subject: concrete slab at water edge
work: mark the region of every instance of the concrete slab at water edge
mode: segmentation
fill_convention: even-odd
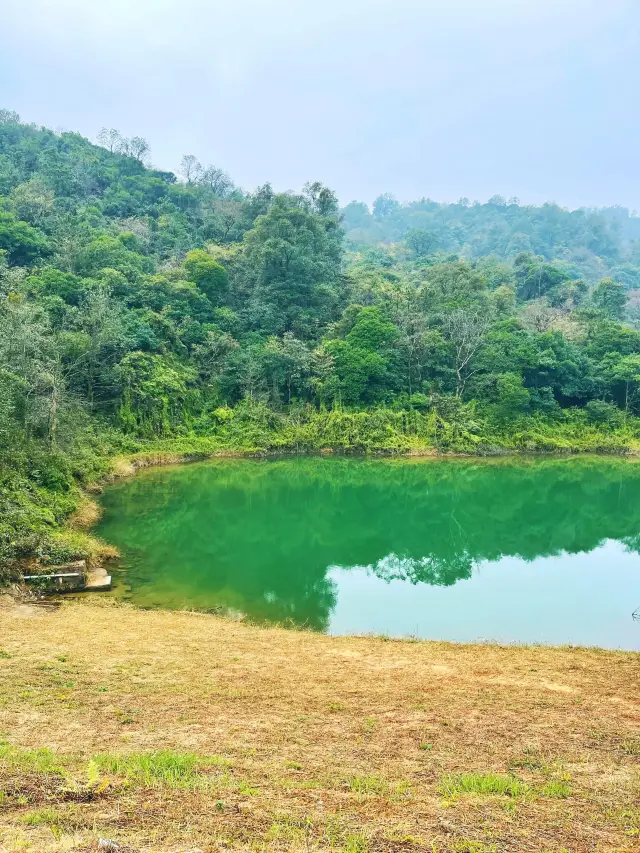
[[[97,568],[90,570],[87,576],[84,591],[90,592],[109,591],[112,585],[112,578],[103,567],[97,567]]]

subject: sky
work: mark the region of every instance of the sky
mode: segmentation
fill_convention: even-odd
[[[380,192],[392,192],[402,201],[427,196],[440,201],[485,200],[496,193],[534,204],[551,200],[568,207],[620,204],[640,210],[640,112],[637,108],[640,83],[640,1],[629,0],[0,0],[0,107],[18,111],[24,120],[59,130],[75,130],[94,140],[103,126],[148,139],[154,166],[177,171],[183,153],[224,168],[246,190],[270,180],[277,190],[300,189],[306,181],[320,180],[335,190],[343,204],[355,199],[371,202]]]

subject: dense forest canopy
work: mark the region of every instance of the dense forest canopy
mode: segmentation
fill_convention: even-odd
[[[59,521],[71,507],[67,496],[75,476],[91,476],[93,460],[115,449],[161,438],[224,435],[243,424],[256,447],[255,431],[310,423],[318,413],[371,411],[376,437],[430,423],[430,441],[444,447],[480,446],[488,434],[518,433],[524,423],[575,423],[604,430],[631,429],[640,408],[640,340],[637,290],[640,286],[640,218],[623,208],[569,211],[552,204],[534,207],[496,196],[485,203],[440,204],[427,199],[401,205],[389,194],[378,197],[372,208],[354,201],[341,210],[332,190],[312,182],[299,193],[278,193],[268,184],[246,193],[223,170],[185,155],[178,176],[149,167],[147,141],[104,129],[95,145],[75,133],[60,133],[21,123],[15,112],[0,110],[0,461],[2,468],[0,558],[36,549],[25,530]],[[27,524],[19,495],[25,493],[38,504]]]

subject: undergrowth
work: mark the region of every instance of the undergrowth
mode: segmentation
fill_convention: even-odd
[[[592,424],[582,410],[564,410],[552,417],[533,416],[505,422],[479,410],[471,403],[461,407],[455,420],[447,420],[435,411],[400,410],[382,408],[360,411],[337,409],[318,411],[311,406],[277,412],[260,403],[242,403],[218,421],[208,423],[206,433],[186,429],[161,439],[145,440],[113,431],[80,433],[71,447],[50,452],[36,444],[15,454],[0,455],[0,583],[19,578],[21,568],[30,561],[46,567],[77,559],[96,561],[109,553],[103,544],[83,530],[66,522],[85,502],[83,489],[92,483],[131,472],[141,466],[207,458],[218,455],[302,454],[322,452],[374,454],[445,454],[496,455],[518,453],[635,453],[640,447],[640,419],[629,418],[615,427]]]

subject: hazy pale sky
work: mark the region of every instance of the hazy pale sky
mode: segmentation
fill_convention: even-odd
[[[22,119],[95,137],[103,125],[148,138],[155,166],[176,170],[184,152],[224,168],[247,190],[268,180],[278,189],[299,189],[307,180],[322,180],[337,191],[343,203],[355,198],[369,201],[386,190],[405,200],[428,196],[438,200],[485,199],[496,193],[534,203],[552,199],[566,206],[620,204],[640,209],[640,111],[640,0],[226,0],[0,0],[0,105],[20,112]]]

